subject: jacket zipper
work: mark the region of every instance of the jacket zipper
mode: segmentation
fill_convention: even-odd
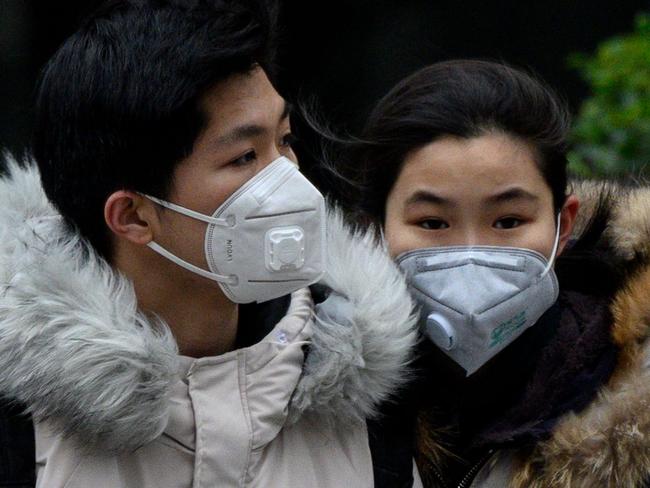
[[[438,480],[440,483],[441,488],[449,488],[449,486],[446,482],[444,478],[437,468],[431,464],[430,466],[435,476]]]
[[[461,481],[457,488],[468,488],[480,470],[482,468],[492,455],[494,451],[491,448],[469,471]]]
[[[494,450],[490,449],[478,462],[474,464],[470,470],[466,474],[456,488],[469,488],[471,483],[480,470],[494,453]],[[431,463],[430,466],[435,476],[438,480],[442,488],[449,488],[449,486],[445,480],[443,476],[437,468]]]

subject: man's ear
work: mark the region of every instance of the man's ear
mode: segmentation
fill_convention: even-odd
[[[111,194],[106,201],[104,209],[104,215],[105,221],[110,230],[118,237],[129,241],[136,244],[145,245],[153,240],[154,232],[158,224],[158,217],[153,203],[144,197],[136,193],[128,191],[120,190]]]
[[[580,205],[578,198],[573,193],[567,197],[560,214],[560,237],[557,255],[560,255],[571,237],[573,229],[579,209]]]

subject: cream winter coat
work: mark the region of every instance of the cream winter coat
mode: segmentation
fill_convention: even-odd
[[[328,273],[323,283],[346,298],[346,305],[324,317],[317,317],[309,289],[294,292],[287,314],[264,339],[257,344],[216,357],[193,359],[179,356],[172,336],[164,323],[154,323],[138,312],[132,284],[95,255],[78,236],[68,232],[44,196],[36,169],[28,165],[26,169],[12,163],[9,176],[0,183],[0,394],[24,404],[36,423],[38,486],[43,488],[254,487],[373,487],[373,473],[365,421],[403,380],[416,335],[411,301],[397,269],[369,236],[351,234],[338,215],[330,215],[328,226]]]

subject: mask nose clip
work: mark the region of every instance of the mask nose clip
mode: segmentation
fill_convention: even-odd
[[[434,312],[429,315],[426,320],[426,333],[431,340],[440,348],[447,351],[453,350],[457,344],[457,334],[452,324],[441,314]]]

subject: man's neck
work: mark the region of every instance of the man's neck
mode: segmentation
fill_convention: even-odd
[[[162,318],[170,328],[178,344],[181,354],[195,358],[219,355],[232,350],[235,345],[238,323],[238,305],[227,299],[217,284],[195,275],[143,249],[139,249],[134,252],[119,253],[115,256],[114,265],[133,281],[139,309],[145,313]]]

